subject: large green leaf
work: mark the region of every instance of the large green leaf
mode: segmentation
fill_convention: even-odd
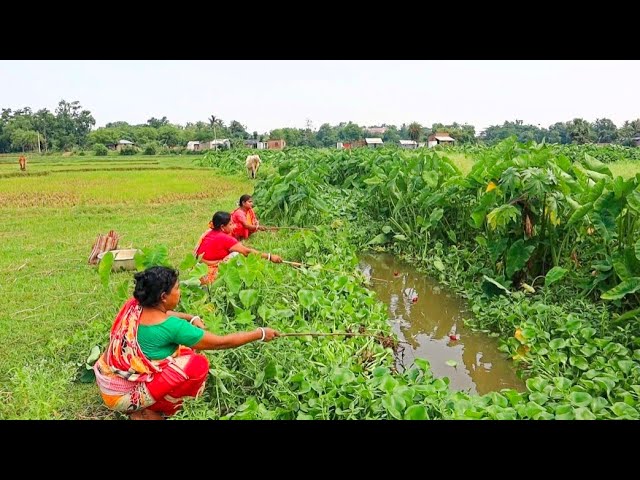
[[[633,190],[626,198],[628,207],[635,213],[638,214],[640,213],[640,192],[637,190]]]
[[[116,290],[116,295],[119,301],[119,303],[124,303],[129,297],[130,296],[128,292],[129,290],[130,279],[127,279],[120,283]]]
[[[408,408],[405,412],[404,418],[408,420],[425,420],[429,418],[427,412],[426,408],[422,405],[413,405]]]
[[[568,226],[576,223],[580,221],[593,207],[594,202],[589,202],[579,208],[572,214],[567,223]]]
[[[240,278],[247,287],[249,287],[253,284],[256,279],[259,268],[255,265],[246,264],[238,268],[238,273]],[[253,257],[253,261],[257,255],[251,255],[248,257]],[[249,262],[252,258],[248,258],[244,261]]]
[[[546,385],[548,385],[548,380],[544,379],[540,377],[534,377],[526,380],[526,385],[528,389],[534,392],[541,392]]]
[[[251,312],[247,310],[244,310],[235,316],[235,321],[240,324],[248,326],[253,324],[253,319],[254,321],[255,317]]]
[[[108,286],[111,270],[114,260],[114,254],[110,251],[105,253],[105,254],[102,258],[98,267],[98,272],[102,283],[105,288]]]
[[[136,270],[140,272],[141,271],[145,270],[145,263],[146,255],[141,251],[137,251],[134,255],[134,262]]]
[[[480,199],[476,207],[471,214],[472,224],[474,226],[477,228],[481,228],[483,224],[485,219],[486,213],[490,205],[494,203],[496,199],[496,190],[492,190],[492,191],[485,193]]]
[[[512,205],[508,204],[504,204],[494,209],[487,214],[487,222],[492,229],[494,230],[500,227],[504,227],[513,221],[516,221],[520,213],[520,210]]]
[[[180,282],[181,285],[199,287],[200,285],[200,279],[207,274],[208,268],[206,264],[200,263],[195,267],[188,271],[188,273]]]
[[[640,239],[638,239],[635,244],[634,247],[634,252],[637,259],[640,260]]]
[[[441,208],[435,208],[431,213],[429,219],[431,224],[434,225],[443,217],[443,209]]]
[[[95,373],[93,369],[89,369],[83,368],[77,380],[81,383],[94,383],[95,381]]]
[[[584,159],[584,163],[590,170],[612,177],[612,173],[607,165],[588,154],[585,152]]]
[[[589,366],[589,365],[585,358],[581,356],[574,355],[569,358],[569,363],[573,366],[579,369],[584,371],[588,370]]]
[[[230,291],[235,294],[239,292],[242,286],[242,281],[239,274],[238,270],[231,265],[225,265],[228,267],[224,272],[224,279]],[[220,265],[221,270],[224,265]]]
[[[393,417],[399,420],[403,419],[402,418],[402,413],[406,407],[406,401],[401,395],[392,394],[382,398],[382,404]]]
[[[574,410],[576,420],[594,420],[597,418],[595,414],[591,412],[588,408],[583,407],[579,407]]]
[[[497,281],[485,275],[483,275],[483,279],[506,293],[506,294],[510,294],[510,293],[509,289]]]
[[[611,408],[616,415],[616,416],[621,417],[635,419],[639,417],[638,411],[631,406],[623,402],[616,402]]]
[[[613,320],[612,324],[617,324],[622,323],[628,320],[636,318],[640,315],[640,308],[639,308],[629,311],[628,311]]]
[[[433,190],[437,188],[438,184],[438,179],[439,177],[437,172],[432,170],[428,170],[430,171],[423,171],[422,176],[422,178],[427,186],[431,189]]]
[[[259,298],[259,294],[257,290],[251,289],[248,289],[239,291],[239,297],[241,301],[245,308],[249,308],[256,304]]]
[[[571,405],[563,404],[565,405],[560,405],[556,408],[555,413],[555,420],[575,420],[575,415],[573,407]]]
[[[623,281],[615,287],[602,294],[601,298],[605,300],[617,300],[622,298],[628,294],[636,292],[640,287],[640,277],[634,277]]]
[[[421,358],[416,358],[414,361],[415,365],[419,367],[423,372],[427,373],[430,369],[430,363],[428,360]],[[376,370],[377,372],[379,368],[385,368],[383,367],[377,367],[374,371],[374,377],[376,374]],[[386,372],[386,367],[385,370]]]
[[[356,378],[354,374],[350,369],[341,367],[336,367],[333,372],[332,377],[333,382],[337,385],[343,385],[354,382]]]
[[[100,347],[98,346],[94,346],[91,351],[89,356],[86,361],[87,366],[88,365],[92,365],[96,362],[100,355]]]
[[[509,241],[508,237],[502,237],[496,240],[492,240],[487,246],[492,263],[497,262],[500,257],[506,249]]]
[[[168,246],[163,244],[162,244],[151,247],[142,249],[143,255],[143,263],[145,269],[154,266],[170,266],[168,260]]]
[[[568,270],[562,267],[557,266],[548,271],[545,277],[545,285],[547,287],[563,278],[567,274]]]
[[[623,373],[628,375],[635,364],[636,363],[631,360],[619,360],[617,363],[620,369]]]
[[[635,186],[635,179],[632,178],[626,181],[621,177],[617,176],[612,183],[614,193],[616,198],[619,199],[623,197],[627,197],[633,190]]]
[[[615,271],[619,278],[624,281],[629,279],[634,276],[629,267],[626,261],[624,254],[620,253],[617,253],[612,256],[612,263]]]
[[[197,257],[192,253],[188,253],[180,264],[179,269],[182,272],[188,270],[192,268],[196,265],[197,261]]]
[[[373,238],[367,243],[370,245],[380,244],[387,243],[389,240],[387,235],[383,233],[381,233]]]
[[[384,182],[384,179],[383,179],[379,177],[371,177],[364,180],[362,182],[368,185],[378,185]]]
[[[507,277],[511,277],[516,272],[523,268],[535,249],[535,245],[529,245],[525,246],[524,240],[520,239],[512,244],[507,254],[507,266],[506,273]]]

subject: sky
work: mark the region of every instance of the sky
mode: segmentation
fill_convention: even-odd
[[[125,121],[131,124],[145,123],[149,118],[166,116],[171,123],[184,125],[188,122],[205,121],[213,114],[227,124],[236,119],[251,132],[265,133],[276,128],[286,127],[305,128],[309,120],[315,130],[323,123],[335,124],[352,121],[362,126],[418,122],[429,127],[434,123],[467,123],[475,126],[477,134],[488,126],[518,119],[525,123],[547,127],[556,122],[582,118],[591,122],[599,118],[610,118],[617,126],[640,117],[640,102],[637,89],[640,84],[640,61],[636,60],[499,60],[280,60],[276,61],[260,60],[68,60],[0,60],[0,108],[18,109],[28,106],[35,110],[46,108],[53,112],[60,100],[77,101],[92,113],[98,127],[114,121]]]

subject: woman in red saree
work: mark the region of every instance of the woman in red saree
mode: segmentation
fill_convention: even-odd
[[[249,238],[250,235],[260,230],[267,230],[267,227],[260,226],[254,211],[253,208],[253,200],[251,196],[247,194],[240,196],[239,207],[234,210],[231,215],[231,221],[235,224],[235,228],[232,234],[236,239],[241,240]]]
[[[269,341],[280,334],[273,329],[260,327],[254,331],[240,332],[219,336],[204,330],[205,326],[200,317],[173,311],[180,301],[180,290],[177,271],[166,267],[152,267],[135,275],[134,297],[126,302],[116,317],[111,329],[109,345],[93,367],[105,406],[113,410],[131,414],[131,419],[162,419],[175,413],[180,409],[184,397],[195,397],[203,391],[210,364],[205,355],[196,353],[196,350],[234,348],[253,341]]]
[[[218,211],[213,216],[212,220],[209,225],[211,228],[202,235],[195,249],[195,255],[210,267],[207,275],[201,279],[201,284],[209,284],[215,281],[220,263],[226,261],[235,255],[240,254],[246,256],[250,253],[254,253],[258,254],[262,257],[275,263],[282,263],[282,258],[275,254],[267,253],[263,253],[243,245],[232,234],[235,228],[231,215],[227,212]]]

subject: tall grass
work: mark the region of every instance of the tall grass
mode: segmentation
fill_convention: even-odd
[[[114,314],[115,294],[101,287],[95,267],[86,263],[96,236],[114,229],[121,235],[120,247],[144,247],[162,243],[168,246],[170,258],[177,263],[192,249],[215,210],[233,210],[240,195],[252,191],[254,184],[243,178],[220,178],[205,168],[194,171],[174,170],[161,158],[159,170],[125,172],[117,171],[52,173],[46,176],[0,178],[0,294],[4,300],[0,308],[0,418],[98,418],[114,416],[103,408],[95,384],[71,385],[78,363],[87,356],[86,345],[103,343]],[[114,274],[114,278],[130,278],[129,272]]]

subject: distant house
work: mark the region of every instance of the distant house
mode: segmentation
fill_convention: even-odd
[[[633,137],[632,140],[633,145],[637,147],[640,146],[640,136],[635,136],[637,137]]]
[[[427,143],[428,147],[432,147],[438,145],[452,145],[455,141],[455,139],[451,138],[447,132],[436,132],[435,134],[429,135],[427,139]]]
[[[401,148],[410,149],[414,149],[418,147],[418,143],[412,140],[399,140],[399,141]]]
[[[362,129],[374,135],[383,135],[387,132],[388,128],[386,127],[381,127],[374,126],[370,127],[367,127]]]
[[[200,149],[200,142],[198,141],[189,141],[187,144],[186,149],[192,151],[199,151]]]
[[[280,150],[285,148],[286,144],[285,140],[281,139],[277,139],[279,140],[268,140],[267,143],[267,149],[276,150]]]
[[[231,148],[231,143],[229,139],[219,139],[211,141],[211,148],[216,149],[220,148],[229,149]]]
[[[381,138],[365,138],[365,143],[368,148],[378,148],[384,146],[383,142]]]
[[[195,149],[198,150],[217,149],[222,148],[229,149],[231,146],[229,139],[215,139],[217,140],[203,141],[199,142],[199,148]]]
[[[121,151],[123,147],[134,147],[135,145],[134,143],[128,140],[122,139],[117,142],[118,143],[112,144],[108,144],[107,147],[112,150]]]
[[[256,139],[249,139],[244,141],[244,143],[245,147],[250,148],[262,150],[260,149],[267,149],[267,142],[263,142],[259,141]]]

